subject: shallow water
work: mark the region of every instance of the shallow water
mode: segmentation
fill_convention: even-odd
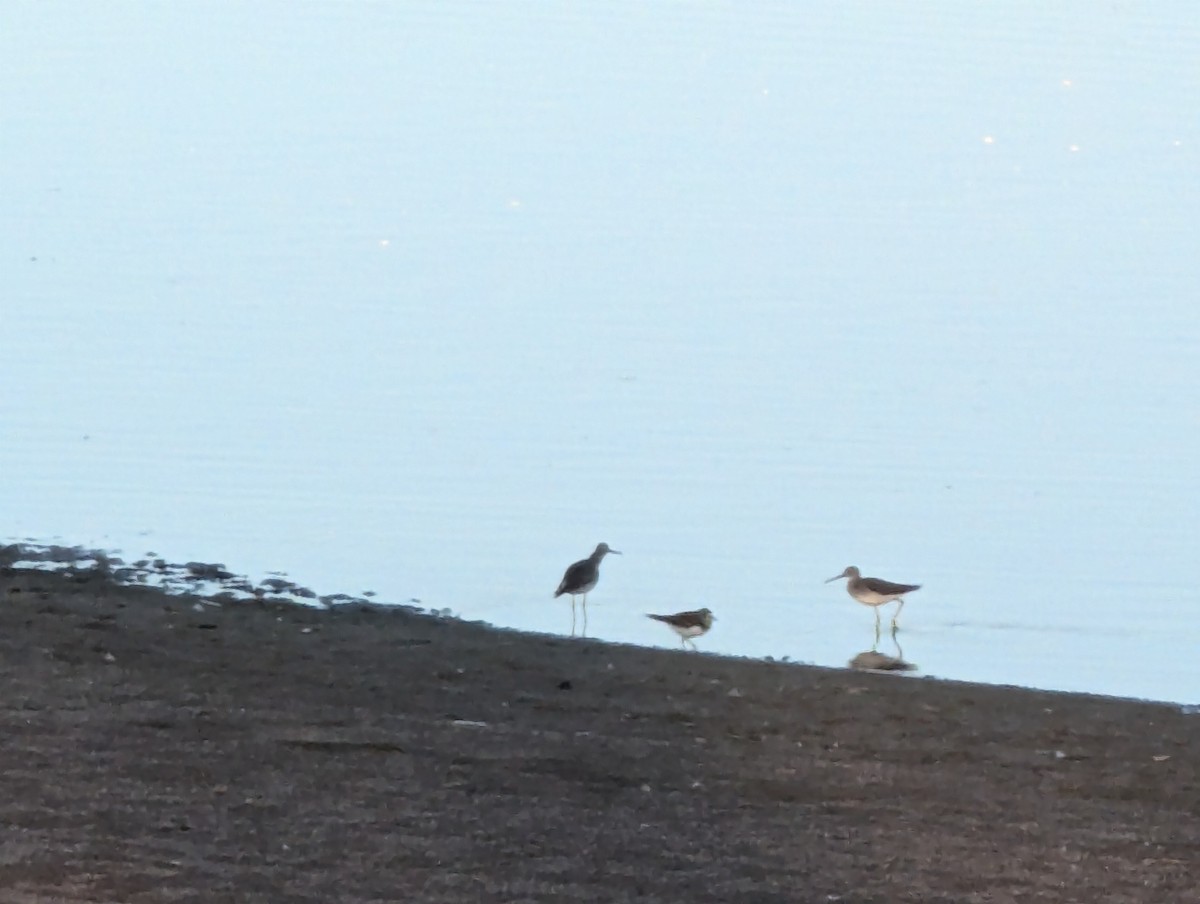
[[[1185,3],[1114,9],[1079,3],[1006,6],[1003,14],[948,3],[913,11],[904,3],[728,5],[264,4],[252,8],[45,3],[17,8],[0,34],[4,257],[0,534],[224,562],[237,571],[282,570],[323,592],[365,590],[515,627],[568,632],[570,604],[549,599],[564,567],[603,539],[617,549],[588,605],[593,636],[675,646],[675,635],[642,613],[709,606],[719,619],[701,649],[840,665],[873,643],[873,614],[824,579],[855,563],[867,574],[924,585],[905,607],[899,641],[922,674],[1196,702],[1196,599],[1187,577],[1198,543],[1200,410],[1197,230],[1200,76],[1193,59],[1198,29]]]

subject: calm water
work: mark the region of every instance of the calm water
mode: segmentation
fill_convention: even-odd
[[[549,598],[565,566],[603,540],[618,549],[590,603],[592,635],[675,647],[675,636],[642,613],[709,606],[719,618],[702,649],[840,665],[872,644],[873,616],[824,579],[855,563],[868,574],[925,585],[904,608],[903,653],[930,675],[1197,702],[1200,457],[1200,73],[1194,4],[961,3],[429,3],[8,4],[0,34],[0,257],[1,265],[0,534],[223,562],[251,575],[279,568],[322,592],[365,590],[519,628],[568,632],[570,605]]]

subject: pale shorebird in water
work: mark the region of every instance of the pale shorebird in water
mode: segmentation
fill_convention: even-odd
[[[879,631],[879,606],[898,599],[899,605],[891,620],[893,629],[897,628],[897,620],[904,603],[903,595],[919,589],[921,585],[899,584],[872,577],[862,577],[859,568],[849,565],[842,573],[827,580],[826,583],[848,577],[847,590],[850,596],[859,602],[875,608],[876,630]]]
[[[704,608],[699,610],[683,612],[671,615],[648,614],[647,617],[664,623],[671,627],[681,638],[681,643],[685,646],[689,644],[696,649],[692,638],[703,635],[711,628],[714,618],[709,609]]]
[[[612,549],[604,542],[598,544],[594,552],[587,558],[574,563],[567,568],[561,582],[554,594],[555,598],[565,594],[570,595],[572,600],[572,637],[575,633],[576,605],[576,596],[582,596],[583,616],[584,621],[583,630],[585,637],[587,628],[587,593],[596,586],[599,578],[599,564],[608,553],[621,555],[619,551]]]

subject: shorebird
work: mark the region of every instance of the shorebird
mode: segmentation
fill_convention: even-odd
[[[876,631],[879,627],[879,606],[898,599],[899,605],[892,619],[892,627],[897,628],[897,620],[904,603],[903,595],[919,589],[921,585],[899,584],[872,577],[862,577],[859,568],[848,565],[842,573],[827,580],[826,583],[848,577],[847,590],[850,596],[859,602],[875,608]]]
[[[576,603],[576,596],[583,596],[584,632],[586,636],[587,620],[586,601],[588,592],[596,586],[599,578],[599,564],[608,553],[621,555],[619,551],[612,549],[604,542],[598,544],[593,553],[587,558],[574,563],[567,568],[561,582],[554,594],[555,598],[565,594],[570,595],[572,600],[572,637],[575,633]]]
[[[648,614],[647,617],[664,623],[671,627],[681,638],[681,642],[684,646],[691,644],[692,648],[696,649],[692,638],[703,635],[711,628],[714,618],[709,609],[705,608],[695,611],[690,611],[669,615]]]

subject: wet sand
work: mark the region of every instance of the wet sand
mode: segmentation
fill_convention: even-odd
[[[4,902],[373,902],[611,901],[732,902],[1200,902],[1200,718],[1171,706],[638,648],[508,632],[413,613],[349,606],[331,612],[263,601],[209,606],[149,589],[118,586],[101,572],[49,574],[6,567],[0,575],[0,642],[3,667],[3,835],[0,844],[0,899]]]

